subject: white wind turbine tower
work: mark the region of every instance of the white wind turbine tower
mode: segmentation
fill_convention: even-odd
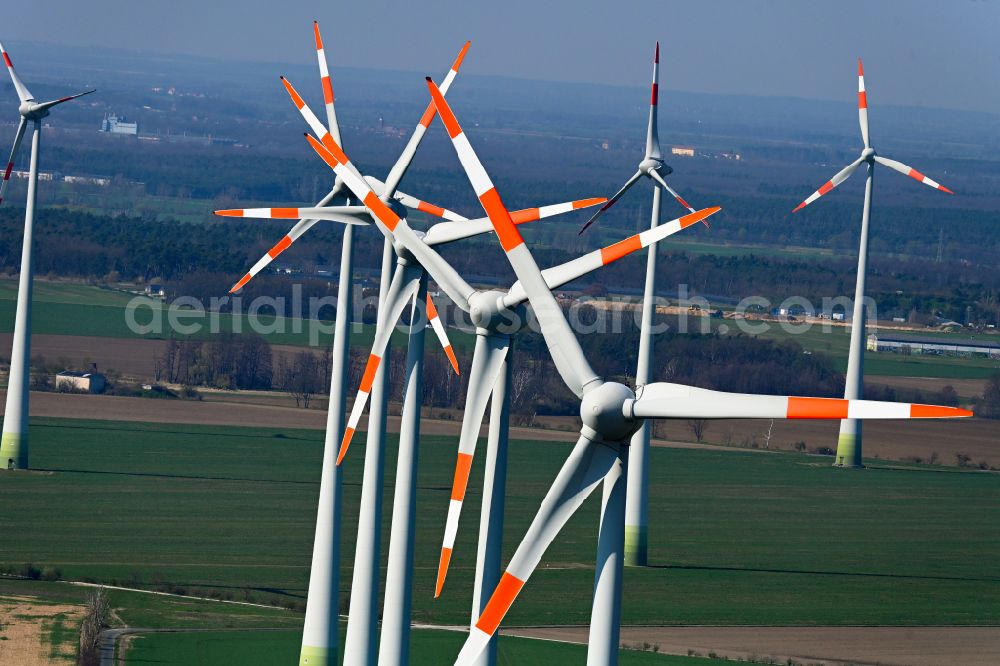
[[[5,410],[0,448],[0,463],[6,469],[27,469],[29,465],[29,445],[28,438],[31,306],[33,281],[32,260],[32,242],[34,215],[37,198],[38,166],[42,121],[55,106],[94,92],[93,90],[46,102],[37,102],[16,73],[8,53],[0,43],[0,53],[7,68],[20,102],[18,110],[21,116],[10,157],[0,185],[0,203],[2,203],[19,149],[29,122],[32,124],[32,144],[15,323]]]
[[[648,457],[650,437],[650,425],[644,421],[632,438],[628,465],[630,482],[627,487],[626,510],[625,564],[631,566],[645,566],[648,558]],[[644,174],[653,181],[651,229],[659,225],[662,187],[681,205],[693,213],[693,208],[669,186],[661,176],[672,174],[672,168],[663,162],[658,135],[658,104],[659,44],[657,41],[655,50],[645,153],[637,171],[625,184],[581,229],[581,233],[622,196]],[[656,289],[657,247],[651,247],[648,252],[636,372],[636,386],[641,387],[651,381],[652,344],[652,326],[656,303]]]
[[[622,576],[602,576],[602,569],[622,566],[625,521],[624,494],[629,440],[644,420],[655,418],[679,419],[700,418],[802,418],[806,419],[857,418],[935,418],[971,416],[971,412],[955,408],[871,401],[729,393],[664,382],[649,383],[634,392],[623,384],[602,379],[593,370],[498,193],[440,91],[429,81],[430,91],[459,158],[538,319],[547,346],[562,380],[581,400],[580,414],[583,422],[578,442],[562,467],[455,662],[467,666],[478,659],[552,540],[598,484],[605,482],[587,664],[617,664]]]
[[[862,163],[866,164],[867,176],[862,220],[848,364],[845,387],[845,399],[858,399],[863,397],[864,385],[863,363],[867,314],[864,302],[868,252],[869,227],[872,199],[874,167],[878,163],[899,172],[933,188],[953,195],[953,192],[913,168],[894,160],[877,155],[870,142],[869,133],[866,89],[861,58],[858,59],[858,97],[859,119],[863,148],[859,158],[847,166],[796,207],[793,212],[797,212],[847,180]],[[850,418],[841,421],[835,465],[847,467],[862,467],[862,424],[856,419]]]

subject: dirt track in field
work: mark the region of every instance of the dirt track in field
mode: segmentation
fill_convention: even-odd
[[[275,428],[325,429],[326,424],[326,412],[322,402],[308,410],[267,404],[206,400],[198,401],[137,398],[130,397],[40,392],[31,392],[30,411],[32,416],[125,421],[129,422],[172,423],[203,425],[227,425]],[[576,441],[577,433],[521,428],[511,428],[511,436],[515,438],[555,441]],[[422,433],[433,435],[459,435],[461,421],[425,419],[421,427]],[[390,416],[387,423],[391,432],[398,432],[399,416]],[[0,402],[5,403],[6,391],[0,392]]]
[[[292,399],[281,394],[253,393],[240,394],[207,392],[203,401],[191,401],[47,393],[31,393],[31,415],[37,416],[161,423],[182,423],[202,425],[235,425],[280,428],[324,429],[326,421],[325,401],[316,401],[310,410],[295,408]],[[926,462],[936,451],[939,464],[955,465],[957,452],[970,455],[974,464],[983,461],[1000,468],[1000,420],[969,419],[946,421],[873,421],[865,424],[865,456],[888,460],[902,460],[916,455]],[[654,445],[675,447],[720,448],[742,447],[763,452],[767,449],[791,450],[796,442],[805,442],[809,452],[820,446],[836,447],[839,421],[787,421],[775,420],[768,448],[766,440],[769,421],[715,421],[708,426],[704,445],[693,444],[690,427],[683,421],[660,424]],[[575,441],[577,434],[571,430],[512,427],[511,438],[550,441]],[[450,420],[424,418],[421,431],[429,435],[459,435],[461,414],[455,411]],[[568,417],[549,420],[548,425],[571,427],[576,421]],[[399,416],[389,416],[389,431],[398,432]]]
[[[622,627],[621,642],[628,647],[658,646],[661,653],[688,655],[690,650],[701,656],[715,655],[732,659],[757,660],[768,663],[838,666],[854,665],[907,666],[993,666],[1000,663],[1000,627],[731,627],[696,626],[692,627]],[[587,627],[505,629],[504,634],[586,643]]]

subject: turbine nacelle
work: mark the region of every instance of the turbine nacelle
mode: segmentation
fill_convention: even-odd
[[[489,333],[497,333],[510,336],[521,330],[526,322],[526,310],[521,304],[509,309],[504,304],[504,298],[508,294],[497,290],[475,291],[469,298],[469,315],[478,332]]]
[[[585,427],[589,429],[604,442],[623,442],[638,430],[641,421],[632,418],[630,406],[636,398],[635,393],[626,385],[616,382],[603,382],[585,392],[581,401],[580,414]]]
[[[664,163],[662,159],[656,158],[648,157],[641,161],[638,167],[639,171],[646,175],[653,171],[657,171],[664,176],[673,173],[673,168]]]
[[[27,120],[39,121],[50,114],[50,107],[44,105],[33,101],[25,101],[18,106],[18,111],[21,116]]]

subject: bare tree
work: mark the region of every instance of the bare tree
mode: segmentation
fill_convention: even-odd
[[[80,654],[79,663],[83,666],[95,666],[100,663],[100,640],[102,631],[109,626],[110,614],[110,606],[105,588],[97,587],[88,598],[80,634]]]
[[[292,364],[286,366],[283,388],[291,393],[296,401],[296,405],[308,409],[314,394],[317,393],[322,380],[316,356],[308,351],[301,351],[296,355]]]
[[[537,372],[530,363],[525,359],[516,363],[512,369],[509,389],[511,414],[515,416],[516,422],[525,425],[530,425],[534,419],[535,413],[534,407],[537,402],[538,390]]]
[[[771,419],[765,438],[765,448],[769,450],[769,445],[772,435],[772,431],[774,423],[774,419]]]
[[[709,419],[689,419],[688,423],[697,442],[701,443],[709,426]]]

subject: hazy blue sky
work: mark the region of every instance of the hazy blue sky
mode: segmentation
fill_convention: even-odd
[[[109,46],[247,60],[297,62],[312,61],[310,20],[320,19],[333,65],[409,70],[440,76],[464,39],[474,40],[466,71],[549,80],[639,85],[647,82],[653,41],[661,39],[663,52],[661,87],[703,92],[850,100],[854,91],[855,57],[864,57],[871,103],[920,105],[1000,112],[1000,2],[969,0],[747,0],[563,1],[529,0],[392,2],[385,0],[324,1],[276,0],[46,0],[42,2],[4,2],[0,39]]]

